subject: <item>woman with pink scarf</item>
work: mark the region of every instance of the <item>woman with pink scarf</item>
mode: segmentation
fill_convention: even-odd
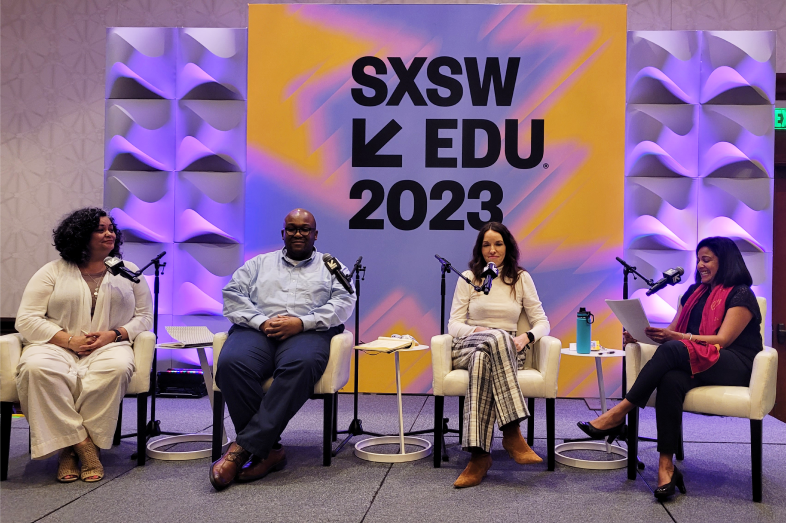
[[[749,386],[754,356],[764,348],[760,332],[761,314],[756,298],[751,290],[752,279],[738,248],[732,240],[720,236],[702,239],[697,246],[697,263],[695,281],[683,296],[675,318],[667,328],[647,328],[647,336],[660,344],[652,358],[644,367],[623,401],[591,422],[579,422],[579,427],[593,439],[613,438],[620,434],[627,413],[637,406],[644,407],[655,389],[659,391],[656,398],[657,448],[659,455],[658,489],[653,494],[661,501],[675,494],[675,487],[685,494],[683,476],[673,463],[673,458],[680,445],[683,401],[686,395],[692,388],[706,385]],[[637,341],[626,334],[626,343]]]

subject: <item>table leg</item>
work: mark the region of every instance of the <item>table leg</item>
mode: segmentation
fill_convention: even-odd
[[[598,385],[601,408],[602,413],[606,413],[607,411],[605,388],[602,365],[602,358],[596,358],[595,359],[597,379],[598,379]],[[606,445],[606,449],[607,453],[611,453],[611,446],[607,440]]]
[[[404,434],[403,415],[401,388],[400,374],[399,351],[394,352],[395,358],[396,383],[397,389],[398,412],[399,422],[400,448],[400,454],[406,454]]]
[[[205,347],[197,347],[196,349],[200,363],[201,368],[203,373],[203,377],[205,384],[211,407],[211,411],[214,404],[213,377],[212,369],[210,366],[206,357]],[[225,429],[222,422],[222,429],[223,433],[222,438],[222,444],[226,444],[228,440]]]

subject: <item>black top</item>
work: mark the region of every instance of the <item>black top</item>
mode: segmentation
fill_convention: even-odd
[[[728,296],[725,305],[724,318],[729,309],[733,307],[745,307],[751,311],[753,317],[733,343],[722,349],[733,351],[752,366],[753,360],[758,352],[763,349],[763,341],[761,336],[760,327],[762,317],[756,297],[749,286],[739,285],[734,287]],[[691,312],[688,323],[687,332],[697,335],[700,327],[702,312],[710,293],[705,291]],[[688,299],[700,284],[692,284],[682,298],[680,303],[684,306]]]

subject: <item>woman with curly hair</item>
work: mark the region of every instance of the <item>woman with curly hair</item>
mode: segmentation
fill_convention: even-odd
[[[480,285],[485,265],[492,262],[499,268],[499,275],[488,294],[476,291],[463,281],[458,281],[454,295],[448,327],[449,333],[453,336],[452,359],[454,369],[467,369],[469,373],[469,384],[464,411],[463,449],[471,453],[471,460],[453,485],[458,488],[475,486],[481,483],[492,463],[490,451],[495,419],[503,433],[502,446],[518,464],[538,463],[543,461],[528,445],[520,433],[519,423],[530,415],[516,376],[518,369],[523,368],[527,347],[550,332],[550,326],[531,277],[519,264],[519,250],[516,240],[505,226],[497,222],[489,222],[479,231],[468,270],[462,274]],[[531,328],[528,332],[516,332],[519,318],[523,311],[526,315]]]
[[[150,291],[143,278],[138,285],[108,273],[103,261],[106,256],[120,256],[122,235],[105,211],[98,208],[84,208],[67,215],[53,232],[54,245],[62,258],[46,264],[31,278],[23,294],[16,321],[16,328],[27,340],[17,371],[16,383],[23,410],[30,426],[32,459],[43,458],[60,451],[57,479],[63,483],[81,479],[88,482],[102,480],[104,473],[97,450],[110,448],[117,421],[119,407],[135,368],[131,343],[136,335],[152,328],[152,303]],[[131,270],[137,270],[133,264],[125,262]]]

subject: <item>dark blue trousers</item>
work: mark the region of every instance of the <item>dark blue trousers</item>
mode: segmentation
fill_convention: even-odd
[[[278,341],[268,337],[258,330],[235,325],[230,328],[228,337],[221,351],[216,372],[216,381],[223,394],[237,434],[236,443],[256,456],[264,459],[277,442],[289,421],[307,401],[325,370],[329,358],[331,337],[344,331],[343,325],[324,331],[305,331],[283,341]],[[267,393],[263,393],[263,383],[272,376],[274,380]]]

